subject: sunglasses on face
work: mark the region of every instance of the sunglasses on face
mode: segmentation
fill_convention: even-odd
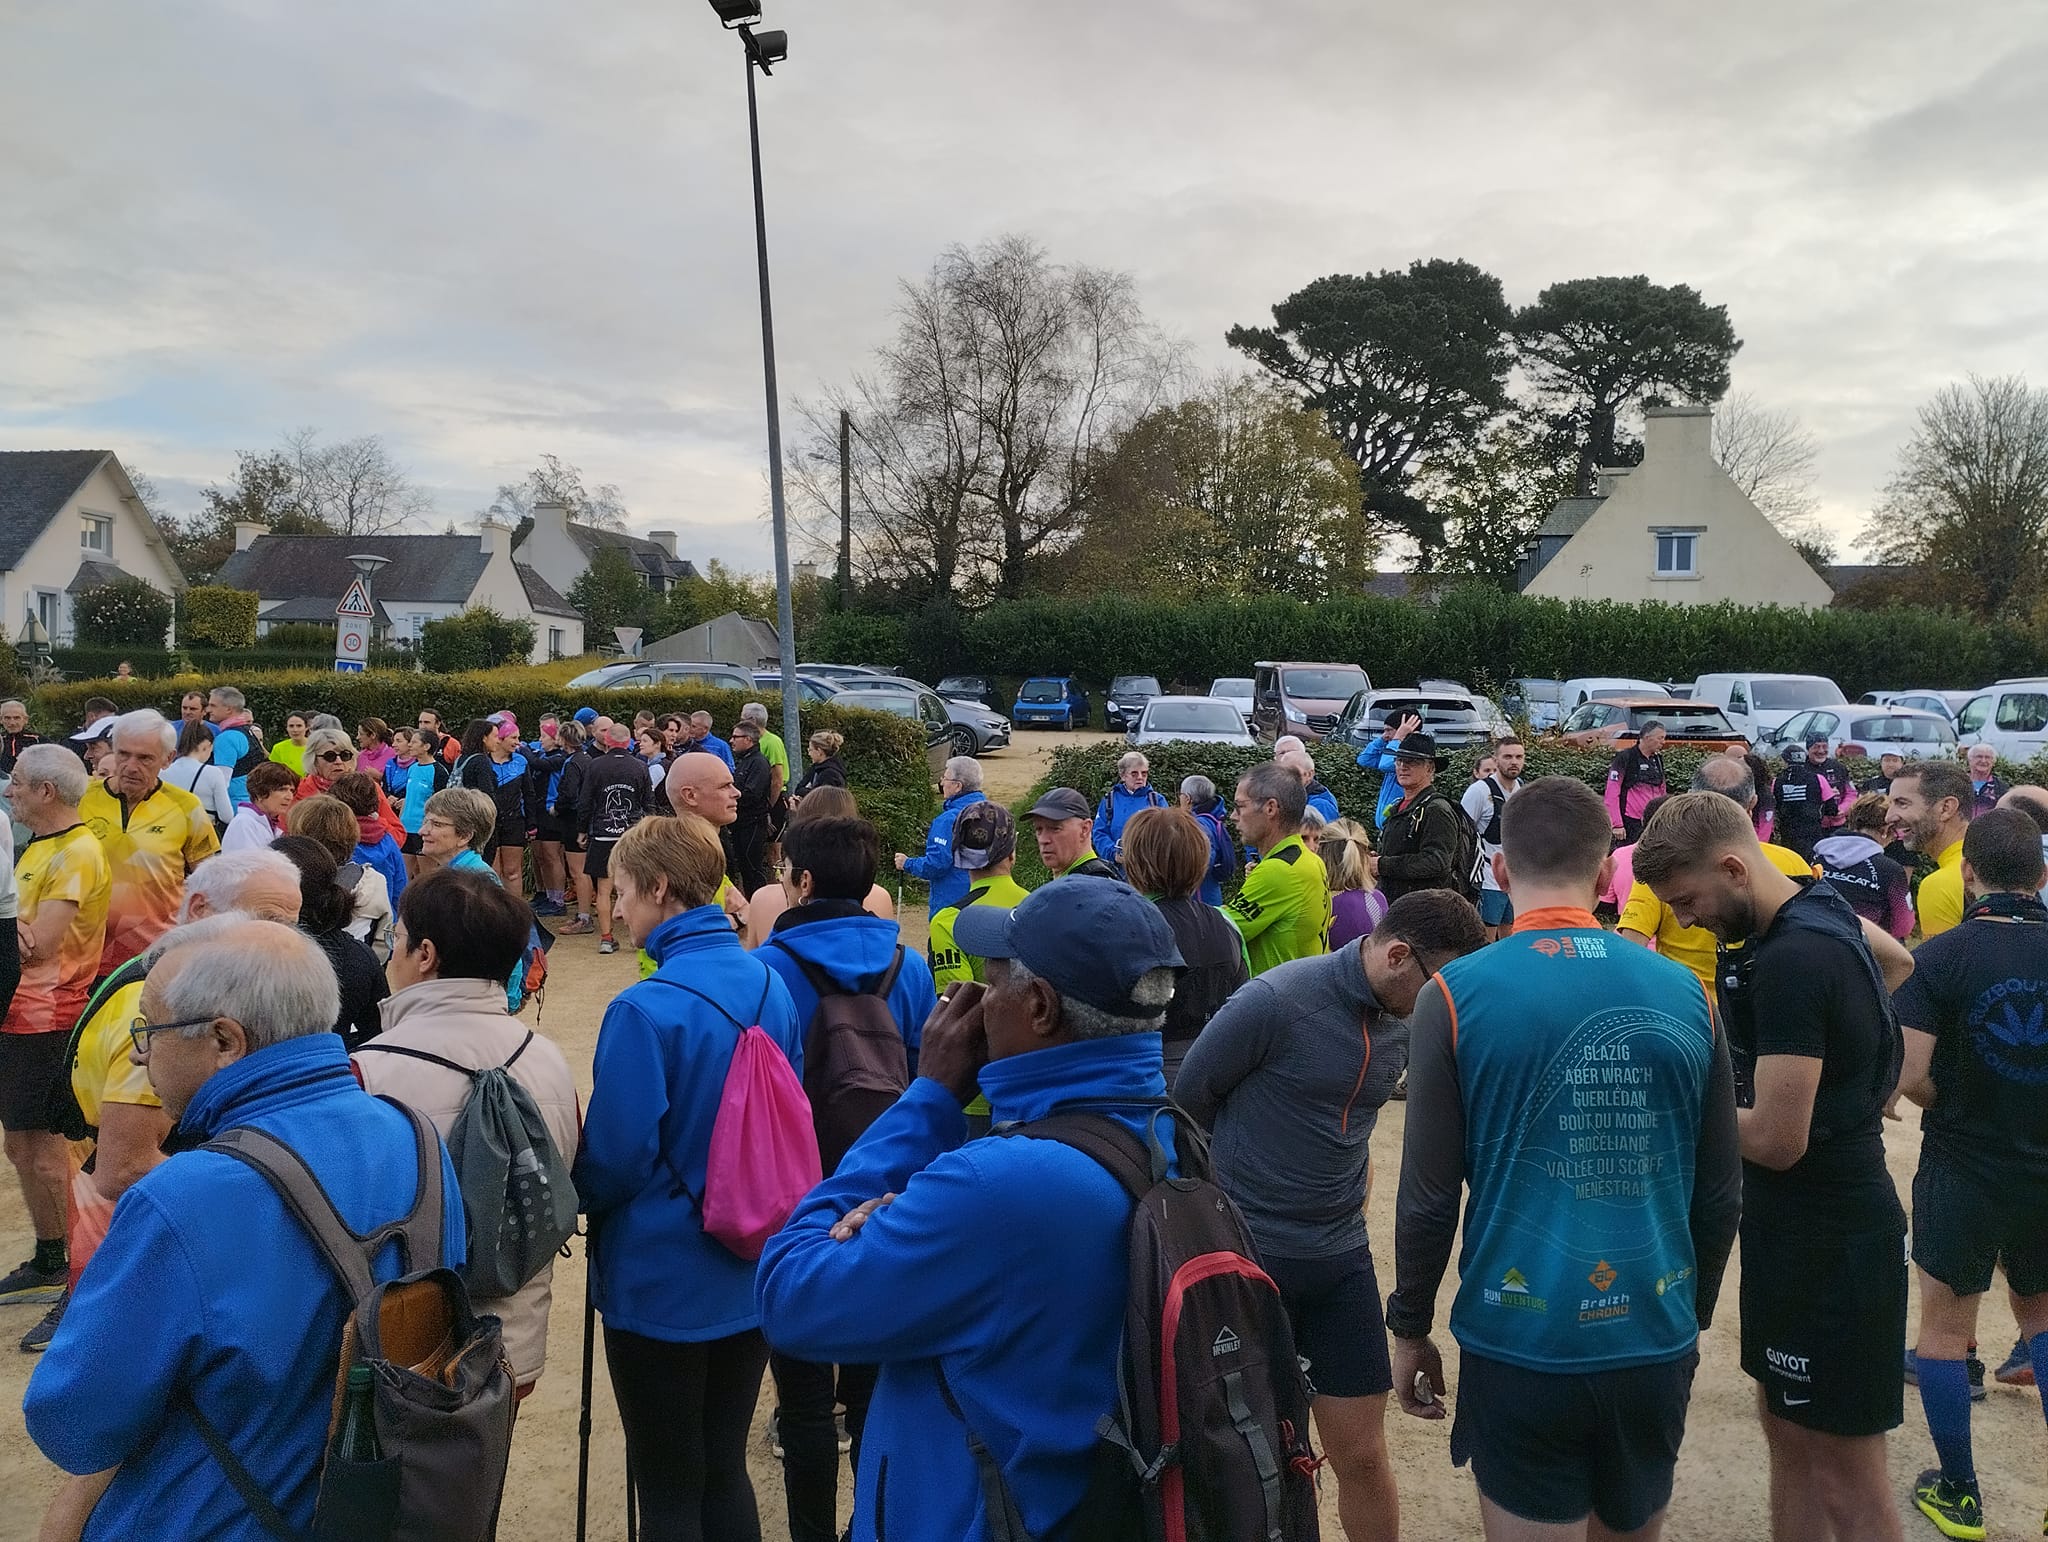
[[[354,759],[354,752],[345,750],[331,750],[318,753],[317,759],[324,761],[342,761]]]

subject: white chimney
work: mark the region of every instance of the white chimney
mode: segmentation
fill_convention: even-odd
[[[1706,405],[1684,404],[1680,405],[1654,405],[1646,407],[1644,437],[1645,460],[1667,465],[1683,461],[1709,459],[1712,454],[1712,408]]]
[[[511,558],[513,527],[495,518],[486,518],[479,524],[481,547],[485,555]]]
[[[649,532],[649,538],[661,546],[672,560],[677,554],[677,536],[675,531],[657,529]]]
[[[557,530],[565,529],[568,519],[567,507],[559,501],[550,499],[536,503],[532,509],[532,517],[536,529],[546,527]]]
[[[1601,467],[1596,470],[1596,496],[1603,498],[1611,496],[1618,488],[1622,480],[1627,477],[1632,467]]]
[[[235,521],[233,525],[236,551],[247,550],[257,538],[268,533],[267,527],[260,522],[248,521]]]

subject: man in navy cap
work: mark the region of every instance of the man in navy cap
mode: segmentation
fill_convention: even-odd
[[[1165,1097],[1160,1029],[1182,959],[1160,911],[1121,881],[1056,879],[1012,909],[968,907],[955,922],[959,946],[986,960],[986,984],[954,984],[924,1028],[917,1078],[767,1244],[756,1280],[764,1334],[779,1352],[814,1361],[880,1366],[863,1436],[852,1535],[935,1541],[989,1536],[968,1431],[994,1456],[1031,1536],[1054,1535],[1081,1502],[1093,1466],[1096,1421],[1114,1406],[1126,1287],[1126,1236],[1133,1206],[1114,1178],[1085,1154],[1046,1139],[967,1138],[963,1107],[982,1090],[997,1126],[1039,1119],[1081,1101],[1144,1134],[1148,1108]]]

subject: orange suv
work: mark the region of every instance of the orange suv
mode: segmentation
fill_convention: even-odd
[[[1645,724],[1655,720],[1666,728],[1668,742],[1713,753],[1738,745],[1749,748],[1747,739],[1738,732],[1720,708],[1710,703],[1670,698],[1635,696],[1591,699],[1569,714],[1554,733],[1566,743],[1582,747],[1618,750],[1637,741]]]

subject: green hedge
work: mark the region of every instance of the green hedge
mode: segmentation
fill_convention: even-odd
[[[570,690],[561,682],[576,666],[566,665],[550,670],[521,668],[448,675],[378,671],[347,675],[318,669],[266,674],[231,668],[209,676],[189,675],[166,681],[92,681],[43,687],[30,698],[32,720],[46,734],[77,728],[87,696],[105,695],[122,710],[153,706],[175,720],[183,691],[228,682],[242,688],[255,721],[274,740],[289,712],[332,712],[349,726],[374,715],[394,724],[414,722],[421,707],[432,707],[457,731],[469,720],[503,708],[513,710],[525,732],[533,732],[543,711],[589,707],[630,720],[635,712],[710,711],[722,734],[735,722],[745,701],[759,699],[769,707],[771,722],[780,722],[780,696],[693,689]],[[804,733],[830,727],[845,735],[844,759],[861,809],[883,829],[883,851],[919,850],[937,804],[920,728],[892,715],[807,702],[802,709]],[[790,746],[793,777],[806,765],[801,746]]]
[[[1476,688],[1520,676],[1625,675],[1653,680],[1685,680],[1724,668],[1819,674],[1832,678],[1852,697],[1868,690],[1909,685],[1969,689],[2000,677],[2048,671],[2048,650],[2034,637],[1927,609],[1900,607],[1874,611],[1530,599],[1477,585],[1452,590],[1434,604],[1363,597],[1309,604],[1282,597],[1201,599],[1182,604],[1119,598],[1033,599],[995,604],[951,629],[928,620],[839,613],[822,618],[806,640],[807,657],[858,662],[856,655],[896,660],[923,680],[963,670],[993,675],[1074,674],[1096,688],[1118,673],[1147,673],[1192,684],[1247,673],[1258,659],[1336,660],[1360,663],[1379,685],[1404,685],[1426,677],[1455,677]]]
[[[456,615],[428,622],[422,630],[419,650],[423,667],[438,672],[487,669],[527,661],[535,644],[536,630],[532,621],[507,619],[487,607],[473,607]]]
[[[105,646],[71,646],[51,649],[51,662],[70,679],[79,680],[113,676],[120,662],[129,662],[137,675],[146,678],[162,678],[177,673],[183,666],[178,654],[171,650]]]
[[[179,630],[180,641],[186,645],[214,649],[247,649],[255,645],[260,596],[254,592],[213,585],[189,588],[182,597],[182,619]]]

